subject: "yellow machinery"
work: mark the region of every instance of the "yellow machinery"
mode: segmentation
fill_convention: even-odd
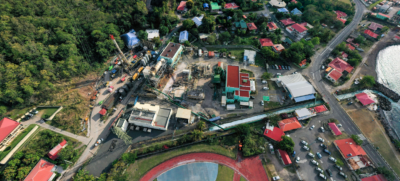
[[[132,81],[135,81],[139,76],[138,72],[137,74],[136,72],[132,77]]]
[[[143,71],[144,67],[143,66],[138,69],[138,73],[141,73]]]

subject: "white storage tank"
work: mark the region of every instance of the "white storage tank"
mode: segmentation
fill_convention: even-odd
[[[236,109],[235,104],[227,104],[227,110],[235,110]]]

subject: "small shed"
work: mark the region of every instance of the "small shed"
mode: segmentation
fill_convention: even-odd
[[[188,31],[185,30],[185,31],[180,32],[179,41],[181,43],[185,43],[183,42],[188,41],[189,34]]]
[[[191,118],[191,110],[188,109],[178,108],[176,115],[176,117],[178,121],[180,120],[188,123],[189,124],[193,123],[190,121],[192,121]]]
[[[208,54],[209,57],[214,57],[215,56],[214,51],[209,51]]]

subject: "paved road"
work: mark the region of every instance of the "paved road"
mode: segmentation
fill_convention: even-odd
[[[321,75],[320,70],[323,61],[328,57],[332,50],[348,36],[358,25],[362,18],[363,14],[366,10],[364,6],[359,0],[355,0],[356,8],[356,13],[354,17],[352,22],[347,26],[338,34],[334,38],[320,54],[316,55],[312,65],[308,70],[309,77],[311,77],[312,82],[328,102],[330,106],[333,117],[341,122],[346,132],[353,134],[362,134],[348,115],[341,107],[338,102],[333,95],[331,95],[324,85]],[[379,156],[377,152],[372,145],[368,143],[364,143],[363,148],[375,164],[375,166],[387,166],[383,159]]]

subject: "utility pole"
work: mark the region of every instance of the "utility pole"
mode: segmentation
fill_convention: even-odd
[[[123,63],[128,63],[127,59],[126,58],[120,48],[115,39],[113,35],[110,34],[110,37],[113,41],[119,52],[121,57],[122,57]]]

